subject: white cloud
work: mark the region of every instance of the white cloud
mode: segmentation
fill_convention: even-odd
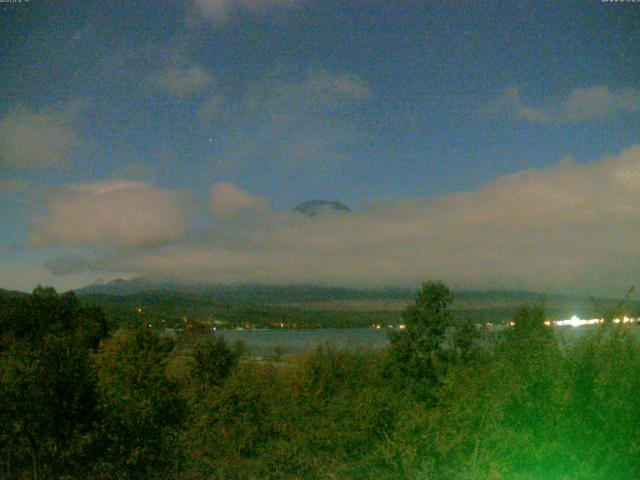
[[[79,184],[51,194],[47,201],[47,213],[38,215],[34,218],[30,238],[31,244],[36,246],[49,245],[72,245],[87,246],[110,245],[129,247],[139,245],[151,245],[177,238],[185,232],[185,219],[179,204],[179,195],[174,192],[158,188],[145,183],[120,180]]]
[[[549,105],[541,107],[525,105],[521,98],[519,87],[511,87],[505,90],[501,97],[491,102],[481,110],[481,114],[494,117],[508,117],[515,120],[526,121],[534,123],[561,122],[577,122],[610,118],[624,114],[640,112],[640,90],[635,88],[628,88],[615,92],[606,87],[598,86],[597,87],[579,88],[573,90],[556,106]]]
[[[217,182],[212,187],[210,193],[210,207],[215,217],[226,217],[235,214],[241,209],[260,210],[264,210],[268,203],[268,198],[263,196],[253,195],[243,190],[233,183],[227,182]]]
[[[394,284],[413,284],[427,278],[441,278],[458,288],[519,288],[544,291],[578,290],[601,294],[620,293],[637,280],[640,266],[640,144],[615,155],[585,165],[566,158],[550,168],[530,170],[499,178],[476,191],[450,194],[432,199],[415,199],[374,206],[348,214],[307,217],[298,214],[267,211],[239,222],[220,225],[188,241],[179,241],[169,246],[126,254],[112,264],[112,269],[209,282],[321,283],[367,286]]]
[[[264,15],[277,10],[294,8],[300,5],[301,0],[191,0],[197,11],[208,19],[216,23],[221,24],[238,15],[244,13]]]
[[[500,118],[505,116],[515,120],[521,120],[539,123],[544,123],[550,121],[547,113],[542,110],[537,108],[524,106],[522,102],[519,87],[508,87],[499,98],[490,102],[486,106],[482,108],[480,112],[483,116]]]
[[[211,75],[208,70],[199,65],[195,64],[187,67],[180,67],[174,66],[168,67],[161,71],[151,78],[152,84],[156,87],[171,94],[182,97],[190,96],[201,92],[211,86],[213,82]]]
[[[611,117],[621,113],[629,113],[640,112],[640,89],[628,88],[617,92],[613,92],[606,87],[592,87],[590,88],[579,88],[572,91],[562,105],[560,111],[560,118],[565,121],[580,121]]]
[[[24,107],[17,107],[9,111],[0,121],[0,166],[13,170],[32,170],[67,167],[71,166],[75,155],[83,147],[84,141],[77,132],[73,125],[85,102],[80,100],[69,104],[63,108],[55,109],[51,108],[38,111],[32,111]]]

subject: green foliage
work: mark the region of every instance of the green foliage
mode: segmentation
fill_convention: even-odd
[[[7,361],[3,368],[3,380],[0,395],[0,424],[6,435],[3,439],[6,455],[12,456],[15,467],[27,467],[46,476],[56,473],[78,474],[84,470],[84,462],[90,454],[90,438],[92,423],[95,419],[95,378],[91,370],[88,354],[73,337],[57,337],[47,336],[39,349],[27,351],[14,350],[7,355]]]
[[[473,320],[468,320],[458,323],[453,333],[453,342],[451,359],[463,362],[468,362],[475,356],[478,351],[478,347],[477,343],[480,338],[480,333],[476,325]]]
[[[301,359],[300,363],[282,367],[248,364],[239,365],[223,384],[198,393],[192,400],[192,414],[191,427],[185,431],[182,443],[190,446],[187,456],[185,474],[189,478],[201,478],[208,475],[219,478],[371,478],[371,470],[378,461],[372,457],[378,443],[384,441],[393,429],[401,400],[379,375],[379,357],[372,352],[349,353],[324,346]]]
[[[119,331],[114,337],[103,343],[96,360],[100,401],[99,406],[101,421],[98,427],[98,442],[103,452],[102,457],[96,467],[97,473],[109,479],[111,474],[119,478],[156,478],[169,477],[177,471],[180,459],[180,452],[176,442],[178,430],[182,424],[185,414],[185,405],[179,394],[178,384],[168,379],[165,374],[165,365],[173,344],[170,339],[162,338],[146,327],[133,330]]]
[[[627,325],[606,324],[581,338],[567,356],[569,377],[567,409],[573,413],[571,422],[566,429],[568,438],[575,446],[573,454],[577,461],[586,465],[601,478],[640,478],[640,411],[637,407],[637,396],[640,389],[640,343]]]
[[[640,346],[632,327],[608,322],[590,329],[574,344],[562,346],[544,322],[545,314],[539,306],[524,306],[512,317],[513,325],[489,342],[479,342],[473,322],[459,323],[451,315],[451,293],[442,283],[428,282],[403,316],[407,329],[394,337],[387,351],[343,351],[326,344],[301,357],[288,357],[286,362],[248,358],[219,338],[193,328],[176,337],[158,335],[152,327],[123,328],[104,339],[102,311],[80,305],[72,294],[58,295],[53,290],[37,288],[31,296],[13,296],[0,302],[2,342],[0,348],[0,478],[187,479],[319,479],[540,480],[627,480],[640,477],[640,411],[637,407],[637,393],[640,389]],[[169,377],[167,370],[181,370]],[[170,358],[176,365],[166,368]]]
[[[327,477],[334,475],[340,478],[371,478],[370,468],[375,468],[378,461],[374,453],[378,444],[385,441],[392,432],[399,413],[405,406],[405,397],[396,393],[392,385],[383,378],[380,368],[381,361],[380,354],[365,350],[353,353],[338,350],[329,346],[323,346],[307,357],[303,363],[299,387],[303,395],[297,397],[301,419],[299,426],[300,448],[304,450],[305,456],[321,458],[326,467],[325,473]]]
[[[250,478],[251,473],[255,476],[255,459],[260,449],[275,431],[274,407],[280,404],[276,399],[278,395],[282,400],[280,379],[271,370],[241,367],[233,372],[222,387],[218,385],[213,385],[207,390],[194,392],[190,405],[191,416],[189,422],[190,428],[183,433],[181,444],[190,446],[185,453],[185,474],[187,478],[201,478],[210,476],[214,478]]]
[[[237,355],[228,345],[225,339],[220,336],[210,336],[196,347],[193,353],[194,363],[192,373],[200,382],[207,386],[214,385],[219,385],[229,374],[234,365],[237,363]]]
[[[403,312],[404,330],[398,333],[390,333],[390,345],[387,363],[388,376],[393,377],[400,375],[411,382],[422,395],[428,394],[429,389],[437,383],[439,375],[444,371],[447,354],[442,347],[446,337],[447,327],[452,325],[452,315],[450,306],[453,301],[453,297],[448,287],[441,282],[430,281],[423,284],[422,288],[414,302]]]
[[[108,329],[106,319],[101,309],[94,307],[81,306],[74,293],[70,291],[59,296],[53,288],[44,288],[39,286],[29,296],[17,296],[0,303],[0,339],[4,339],[0,344],[10,341],[28,342],[35,346],[48,335],[73,335],[79,338],[84,345],[96,350],[100,341],[108,335]]]
[[[391,445],[384,451],[390,465],[410,478],[453,479],[491,479],[498,478],[528,480],[543,478],[551,480],[585,479],[592,480],[622,480],[639,477],[640,471],[640,412],[635,406],[640,376],[640,345],[628,326],[601,326],[588,333],[572,348],[561,350],[555,338],[540,327],[544,316],[538,307],[525,307],[514,318],[515,326],[492,348],[483,351],[471,362],[456,365],[449,370],[438,391],[437,406],[422,412],[409,411],[398,424]]]
[[[553,339],[553,332],[545,324],[545,317],[543,308],[539,305],[533,306],[525,305],[516,311],[512,322],[512,327],[509,331],[511,339],[518,340],[531,340],[535,338]]]
[[[54,290],[38,287],[31,296],[15,297],[4,303],[0,315],[0,320],[5,348],[1,353],[3,362],[0,367],[0,433],[0,451],[6,462],[7,475],[30,471],[32,476],[52,477],[62,475],[83,476],[92,454],[92,430],[96,415],[96,379],[91,367],[90,349],[106,334],[101,330],[101,312],[81,308],[72,293],[59,296]]]

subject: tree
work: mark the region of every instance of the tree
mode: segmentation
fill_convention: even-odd
[[[228,375],[233,367],[237,362],[237,355],[228,345],[225,339],[220,336],[210,337],[195,348],[193,355],[195,361],[193,369],[194,376],[204,385],[219,385]]]
[[[390,334],[389,361],[393,370],[397,370],[406,378],[428,387],[437,383],[439,376],[445,368],[447,353],[443,347],[448,327],[452,325],[452,314],[450,310],[450,306],[454,298],[448,287],[440,281],[428,281],[422,285],[422,289],[413,303],[407,307],[402,316],[405,328],[402,332]]]
[[[0,305],[0,331],[2,335],[2,361],[0,365],[0,432],[0,448],[8,469],[20,476],[29,471],[34,479],[41,475],[47,478],[62,476],[81,477],[85,475],[86,464],[91,462],[90,456],[92,426],[96,418],[96,399],[95,376],[91,367],[90,351],[106,335],[104,317],[99,309],[87,310],[80,305],[73,293],[58,295],[53,288],[37,287],[32,295],[15,297]]]
[[[9,299],[0,306],[0,336],[7,342],[28,342],[35,347],[48,335],[74,335],[87,347],[97,350],[100,341],[108,335],[108,327],[103,311],[96,307],[86,307],[81,305],[74,293],[70,291],[60,295],[56,293],[55,289],[38,286],[31,295],[19,296]]]
[[[536,339],[549,341],[553,340],[553,333],[552,329],[545,325],[545,316],[544,309],[539,305],[524,305],[517,310],[512,321],[511,329],[507,332],[512,340],[522,340],[530,342]]]
[[[160,337],[150,329],[142,327],[135,330],[118,331],[112,338],[104,342],[96,359],[98,378],[99,406],[102,421],[98,427],[99,443],[104,453],[103,463],[96,469],[107,478],[162,478],[174,473],[180,458],[177,442],[177,436],[185,417],[185,404],[179,394],[179,385],[165,376],[165,367],[168,356],[173,347],[173,341]]]

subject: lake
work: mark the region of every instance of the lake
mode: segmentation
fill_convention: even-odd
[[[345,329],[257,329],[235,330],[218,330],[217,334],[221,335],[230,342],[243,341],[252,355],[271,355],[276,347],[284,347],[287,353],[300,353],[314,348],[320,345],[328,343],[340,348],[352,350],[360,348],[382,348],[388,344],[388,329],[359,328]]]
[[[376,349],[385,347],[388,343],[388,333],[395,330],[385,329],[361,328],[340,329],[336,328],[330,329],[256,329],[234,330],[218,330],[216,334],[221,335],[231,343],[238,341],[242,341],[248,349],[248,353],[255,355],[268,355],[273,354],[276,347],[283,347],[288,354],[295,354],[310,350],[320,345],[328,343],[337,347],[352,350],[360,348],[371,348]],[[586,332],[597,327],[585,326],[576,328],[563,326],[554,328],[556,334],[561,340],[570,344]],[[640,328],[632,325],[632,331],[640,337]],[[500,327],[493,327],[494,331],[498,331]]]

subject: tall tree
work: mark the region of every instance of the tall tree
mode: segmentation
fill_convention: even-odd
[[[424,283],[413,304],[407,307],[402,316],[405,329],[398,333],[393,332],[390,336],[389,360],[391,372],[398,370],[402,376],[421,385],[420,390],[424,391],[437,382],[439,376],[445,368],[447,353],[443,347],[448,327],[452,325],[452,315],[450,306],[454,298],[448,287],[440,281],[429,281]]]

